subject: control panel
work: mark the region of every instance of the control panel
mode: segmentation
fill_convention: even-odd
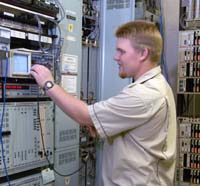
[[[0,104],[0,117],[3,117],[2,130],[2,139],[4,146],[4,152],[6,164],[9,171],[9,173],[15,173],[21,171],[27,170],[46,165],[53,162],[53,148],[54,150],[53,142],[54,138],[53,131],[53,103],[50,101],[40,102],[15,102],[7,103],[5,110],[5,113],[2,109],[2,104]],[[2,157],[0,155],[0,175],[4,174]],[[3,113],[5,114],[2,116]],[[1,148],[0,151],[1,154]]]

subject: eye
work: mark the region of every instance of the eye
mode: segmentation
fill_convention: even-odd
[[[118,48],[117,51],[118,56],[119,55],[122,55],[126,52],[123,50]]]

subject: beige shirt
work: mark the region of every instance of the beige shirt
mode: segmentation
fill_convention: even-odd
[[[104,186],[172,186],[174,177],[176,154],[176,112],[173,94],[171,89],[162,74],[159,66],[147,72],[136,81],[126,87],[117,95],[107,100],[96,103],[93,105],[88,106],[89,112],[95,126],[99,134],[102,138],[111,139],[113,140],[105,140],[103,152],[103,158],[102,175]]]

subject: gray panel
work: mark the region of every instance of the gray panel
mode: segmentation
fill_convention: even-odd
[[[61,55],[72,55],[78,58],[77,73],[72,75],[76,77],[77,77],[77,83],[76,87],[77,91],[77,95],[75,96],[79,97],[80,88],[81,68],[81,40],[82,42],[81,36],[82,14],[82,1],[80,0],[74,0],[73,3],[69,0],[60,0],[61,3],[66,14],[66,15],[59,25],[61,29],[63,39],[64,39]],[[79,143],[79,125],[66,115],[56,106],[55,109],[55,147],[56,149],[69,146],[74,145]],[[64,87],[68,85],[62,85]],[[64,77],[64,74],[61,75]]]
[[[90,47],[89,54],[89,59],[90,57],[89,66],[89,74],[88,91],[88,96],[89,100],[88,103],[90,104],[96,102],[97,88],[97,79],[98,69],[96,68],[97,66],[99,54],[97,48],[92,47],[91,49]]]
[[[165,26],[164,24],[165,32],[165,41],[164,45],[165,51],[165,60],[167,67],[169,82],[173,90],[175,96],[176,94],[177,86],[177,71],[178,57],[178,53],[179,33],[179,9],[180,1],[178,0],[171,0],[167,1],[163,1],[163,6],[164,12],[163,10],[164,16],[163,14]],[[167,10],[171,10],[169,11],[174,13],[169,14]],[[175,97],[176,100],[176,95]]]
[[[10,184],[13,186],[43,186],[42,179],[42,175],[40,174],[36,174],[29,176],[25,177],[10,181]],[[5,182],[5,183],[0,184],[0,186],[5,186],[9,184]],[[50,183],[52,184],[48,184],[48,186],[54,186],[54,183]]]
[[[85,101],[87,101],[88,89],[88,67],[89,69],[88,64],[89,57],[88,54],[88,48],[87,46],[83,46],[82,49],[82,67],[81,82],[81,99]]]
[[[55,110],[55,160],[54,166],[56,171],[65,175],[71,173],[75,170],[77,170],[79,166],[79,124],[76,123],[59,109],[57,106]],[[76,58],[78,62],[77,67],[77,73],[72,75],[77,77],[77,83],[76,87],[77,91],[75,95],[79,98],[80,92],[81,67],[81,52],[82,30],[82,0],[59,0],[63,7],[66,14],[65,18],[59,24],[62,32],[62,36],[64,40],[64,43],[62,49],[61,56],[61,60],[64,55],[72,55]],[[64,186],[68,185],[73,186],[78,186],[78,173],[72,176],[66,177],[68,176],[60,176],[55,173],[56,177],[55,184],[57,186]],[[62,72],[62,76],[66,75],[65,72]],[[65,87],[68,85],[63,85],[61,86]]]
[[[43,151],[43,143],[44,141],[45,150],[50,153],[48,157],[49,161],[53,164],[53,153],[54,147],[53,142],[54,138],[53,123],[53,102],[39,102],[39,108],[40,116],[37,115],[38,109],[37,102],[12,102],[6,104],[5,116],[3,125],[2,126],[2,131],[4,132],[9,131],[11,135],[3,136],[4,150],[5,160],[10,174],[17,173],[23,171],[28,170],[46,165],[48,165],[46,158]],[[0,175],[4,175],[4,168],[2,163],[0,163]],[[0,118],[2,113],[2,104],[0,104]],[[41,130],[40,126],[42,126],[43,140],[41,137]],[[3,162],[1,155],[0,157],[0,162]],[[0,149],[0,155],[2,152],[1,147]]]
[[[120,8],[116,9],[105,9],[107,8],[106,4],[107,2],[108,1],[104,0],[102,4],[101,11],[101,15],[103,16],[101,20],[101,33],[100,44],[100,63],[99,69],[100,73],[99,78],[98,99],[102,100],[110,97],[118,93],[123,87],[131,82],[131,79],[125,79],[123,80],[118,77],[118,66],[114,60],[113,61],[113,57],[115,53],[115,47],[116,39],[114,35],[116,28],[123,23],[124,23],[133,19],[134,15],[133,8],[134,10],[134,5],[135,1],[130,1],[130,6],[125,3],[125,5],[125,9],[123,5],[124,5],[123,3],[120,6]],[[115,6],[119,6],[118,5],[115,4]]]
[[[66,18],[60,22],[62,23],[58,24],[60,25],[62,32],[62,36],[64,39],[64,43],[62,49],[62,54],[68,54],[78,56],[78,66],[79,66],[78,70],[78,74],[79,80],[80,80],[81,64],[81,53],[82,33],[82,1],[80,0],[73,0],[73,4],[71,0],[60,0],[60,1],[63,6],[66,13],[66,16],[70,16],[74,19]],[[72,31],[69,31],[68,27],[70,26],[71,24],[73,28]]]
[[[55,129],[55,145],[56,149],[79,144],[79,125],[76,123],[71,119],[64,113],[58,108],[56,109],[56,113],[55,120],[56,118]]]
[[[98,53],[98,48],[93,47],[83,46],[82,49],[82,66],[81,91],[82,100],[83,100],[90,104],[95,102],[96,101],[97,83],[97,77],[98,73],[97,66],[99,51]]]
[[[72,173],[79,169],[79,146],[75,146],[70,148],[61,149],[55,152],[55,170],[59,173],[63,175],[67,175]],[[59,175],[55,173],[56,180],[55,181],[55,185],[58,186],[64,186],[68,185],[73,186],[78,186],[78,180],[79,172],[76,173],[70,176],[59,176]],[[66,183],[66,180],[69,180],[69,183]]]

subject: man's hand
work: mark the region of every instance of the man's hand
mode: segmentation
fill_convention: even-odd
[[[50,81],[54,82],[53,76],[52,75],[49,69],[46,67],[45,66],[36,64],[37,65],[33,65],[31,69],[30,74],[33,76],[40,87],[43,88],[46,81]]]
[[[90,133],[91,137],[95,138],[98,137],[98,134],[95,127],[93,126],[86,126],[87,131]]]

